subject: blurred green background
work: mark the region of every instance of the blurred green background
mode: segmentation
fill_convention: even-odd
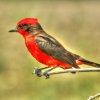
[[[69,74],[57,75],[53,76],[49,79],[46,80],[44,77],[40,78],[39,78],[34,75],[32,75],[33,68],[34,66],[38,66],[42,67],[45,66],[39,63],[31,56],[27,50],[27,49],[24,44],[23,37],[17,33],[10,33],[7,31],[15,27],[17,22],[22,19],[26,17],[35,17],[39,19],[39,21],[46,32],[50,34],[60,41],[65,47],[65,48],[90,60],[93,61],[100,63],[100,2],[95,0],[94,1],[88,0],[71,0],[67,1],[59,0],[54,1],[54,0],[19,0],[0,0],[0,100],[85,100],[91,95],[93,95],[99,92],[100,92],[100,73],[81,73],[73,75],[74,74]],[[80,66],[83,67],[90,67],[88,66]]]

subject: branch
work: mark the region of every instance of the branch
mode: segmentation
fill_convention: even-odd
[[[34,74],[40,77],[42,76],[46,76],[46,78],[50,78],[48,76],[57,74],[70,73],[83,72],[100,72],[100,68],[88,68],[74,69],[65,69],[61,71],[45,71],[43,72],[38,68],[37,67],[35,68],[34,69],[33,75]],[[46,73],[45,74],[45,72],[46,72]]]
[[[90,96],[88,100],[94,100],[99,97],[100,97],[100,93],[97,94],[93,96]]]
[[[62,71],[57,71],[53,72],[55,71],[51,72],[48,72],[49,75],[57,74],[68,73],[83,72],[100,72],[100,68],[83,68],[79,69],[66,69]]]

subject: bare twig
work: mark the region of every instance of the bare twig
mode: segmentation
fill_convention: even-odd
[[[70,73],[83,72],[100,72],[100,68],[83,68],[79,69],[67,69],[60,71],[51,71],[46,74],[50,75],[61,74],[66,73]],[[45,72],[39,71],[39,76],[45,76],[44,73]],[[37,72],[38,68],[36,67],[34,70],[33,74],[36,74],[38,77]]]
[[[47,73],[50,75],[57,74],[68,73],[81,72],[100,72],[100,68],[82,68],[80,69],[66,69],[62,71],[50,72]]]
[[[88,100],[94,100],[98,98],[99,96],[100,98],[100,93],[97,94],[93,96],[90,96]]]

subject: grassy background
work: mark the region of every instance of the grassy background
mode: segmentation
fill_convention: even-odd
[[[74,75],[70,74],[56,75],[46,81],[44,78],[38,78],[31,74],[33,70],[33,66],[39,66],[43,67],[44,66],[39,63],[34,59],[32,57],[28,52],[24,44],[23,38],[17,33],[9,33],[8,30],[14,28],[15,28],[17,22],[23,18],[28,17],[34,17],[38,18],[42,26],[45,30],[47,32],[53,36],[61,42],[67,49],[88,59],[96,62],[100,63],[100,2],[95,0],[93,1],[84,1],[78,0],[64,1],[60,0],[56,1],[52,0],[32,0],[21,0],[10,0],[6,1],[4,0],[0,0],[0,55],[0,100],[85,100],[91,95],[93,95],[99,92],[100,92],[100,74],[98,73],[82,73]],[[86,66],[81,66],[84,67],[88,67]]]

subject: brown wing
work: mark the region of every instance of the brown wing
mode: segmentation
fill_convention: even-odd
[[[36,42],[40,50],[46,54],[53,57],[55,59],[67,64],[69,64],[74,67],[77,68],[79,68],[76,64],[75,60],[73,56],[70,52],[65,49],[64,48],[58,41],[49,35],[47,34],[42,34],[44,35],[40,35],[36,36],[35,40],[36,38]]]

